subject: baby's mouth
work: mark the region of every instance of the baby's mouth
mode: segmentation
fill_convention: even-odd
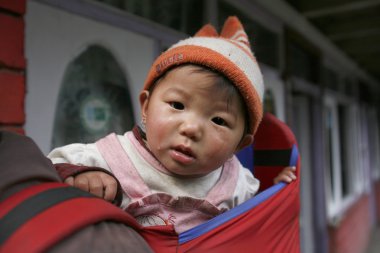
[[[187,156],[195,158],[195,156],[192,150],[189,148],[182,146],[177,146],[179,147],[175,147],[174,150],[176,150],[178,152],[182,153]]]
[[[195,154],[194,153],[190,148],[183,146],[180,145],[173,148],[171,150],[170,154],[172,158],[173,159],[178,162],[186,165],[191,164],[196,158]]]

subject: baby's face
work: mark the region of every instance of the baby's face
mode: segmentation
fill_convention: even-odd
[[[146,93],[145,100],[142,96],[142,117],[146,119],[146,126],[147,146],[166,169],[177,175],[193,177],[205,175],[218,168],[236,152],[244,142],[252,140],[245,140],[248,136],[243,136],[245,123],[242,105],[237,96],[232,96],[231,101],[227,102],[226,95],[219,91],[213,84],[213,79],[205,73],[194,72],[194,66],[186,66],[170,71],[159,83],[151,94]]]

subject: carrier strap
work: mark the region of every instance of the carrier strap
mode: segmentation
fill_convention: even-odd
[[[8,198],[0,204],[0,252],[40,252],[45,251],[58,242],[67,236],[89,225],[106,220],[120,222],[128,225],[136,229],[140,229],[141,227],[134,218],[115,206],[93,195],[62,183],[46,183],[30,187]]]

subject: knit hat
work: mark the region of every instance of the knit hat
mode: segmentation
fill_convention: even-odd
[[[155,61],[149,72],[143,89],[148,91],[155,81],[167,71],[176,66],[189,63],[204,66],[214,70],[222,74],[230,80],[237,88],[241,94],[247,107],[249,128],[247,133],[254,134],[262,118],[262,104],[264,88],[262,75],[257,62],[251,50],[247,35],[242,25],[237,17],[229,17],[225,22],[222,30],[219,36],[213,25],[209,24],[200,29],[194,36],[180,41],[161,54]]]

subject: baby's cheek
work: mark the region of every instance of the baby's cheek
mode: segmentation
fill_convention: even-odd
[[[234,149],[230,148],[232,143],[227,143],[229,142],[225,140],[215,139],[214,139],[209,141],[209,145],[207,145],[207,151],[205,151],[209,156],[212,159],[219,160],[221,164],[225,162],[224,161],[231,157],[232,154]]]

